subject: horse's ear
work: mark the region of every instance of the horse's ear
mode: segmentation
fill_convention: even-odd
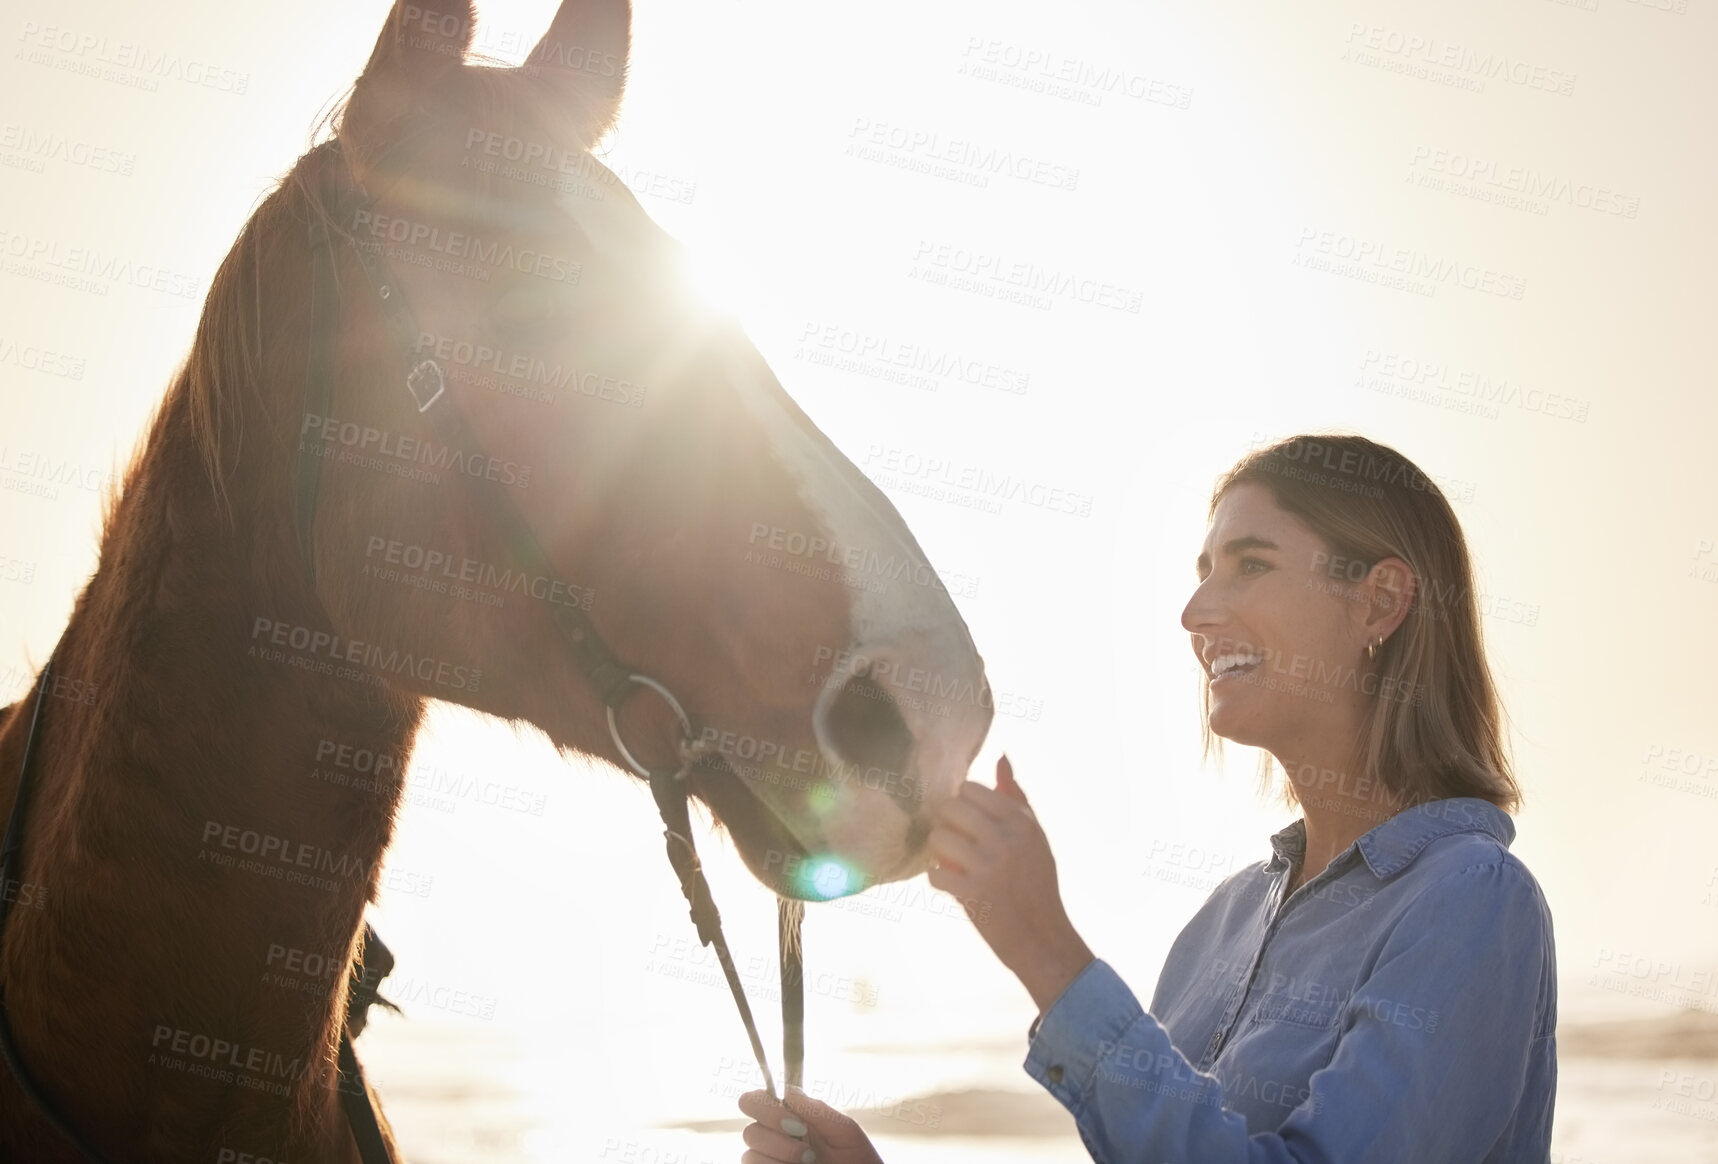
[[[550,27],[520,69],[547,85],[558,100],[564,101],[578,120],[583,145],[595,144],[613,124],[623,95],[630,48],[631,0],[562,0]]]
[[[474,1],[447,0],[432,10],[419,3],[397,0],[386,20],[370,58],[356,84],[342,120],[342,136],[366,155],[372,155],[392,137],[388,129],[405,116],[432,108],[436,98],[446,96],[446,81],[459,71],[472,40],[476,16]]]

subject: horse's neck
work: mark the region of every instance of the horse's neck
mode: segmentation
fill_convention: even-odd
[[[221,514],[182,436],[170,397],[140,469],[106,529],[98,571],[80,598],[62,643],[38,730],[22,877],[45,908],[13,908],[1,966],[12,1023],[40,1082],[64,1099],[75,1124],[97,1122],[119,1137],[194,1138],[238,1117],[277,1148],[295,1140],[264,1114],[292,1109],[298,1122],[327,1123],[331,1093],[306,1083],[331,1056],[343,1010],[348,959],[365,901],[374,890],[421,701],[301,666],[319,656],[274,645],[274,626],[327,630],[298,581],[295,546],[270,544],[259,502],[235,495],[232,521]],[[251,1086],[212,1085],[192,1053],[218,1042],[263,1055]],[[8,803],[29,715],[14,713],[0,735],[0,813]],[[398,758],[379,788],[355,757],[364,753]],[[156,1104],[171,1092],[179,1127],[163,1129]],[[292,1105],[255,1083],[289,1083]]]

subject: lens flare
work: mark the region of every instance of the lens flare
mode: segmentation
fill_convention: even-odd
[[[802,863],[796,877],[797,887],[806,898],[825,901],[857,893],[863,886],[862,878],[849,865],[832,856],[813,856]]]
[[[807,806],[817,815],[822,816],[833,810],[839,801],[839,796],[835,788],[825,785],[820,785],[809,790],[806,797]]]

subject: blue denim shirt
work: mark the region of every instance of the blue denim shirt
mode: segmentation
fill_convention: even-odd
[[[1070,1111],[1093,1160],[1105,1164],[1225,1164],[1244,1161],[1413,1164],[1548,1161],[1555,1090],[1556,977],[1551,914],[1534,877],[1507,848],[1516,833],[1508,815],[1480,798],[1451,798],[1407,808],[1372,829],[1283,901],[1283,891],[1305,848],[1304,819],[1272,835],[1273,858],[1237,872],[1220,884],[1173,943],[1148,1013],[1109,965],[1095,959],[1033,1025],[1025,1070]]]

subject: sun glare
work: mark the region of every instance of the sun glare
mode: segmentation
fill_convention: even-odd
[[[691,293],[708,310],[718,315],[736,320],[748,329],[757,327],[772,311],[767,296],[745,264],[716,240],[682,241],[682,269]]]

